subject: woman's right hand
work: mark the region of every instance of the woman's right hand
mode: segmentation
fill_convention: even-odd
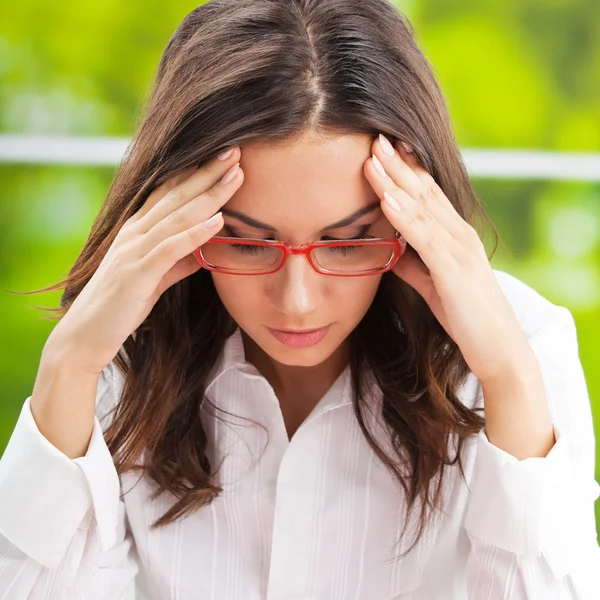
[[[72,367],[97,376],[114,358],[125,341],[146,318],[163,292],[173,285],[202,268],[192,253],[220,231],[223,225],[222,213],[214,214],[232,197],[244,180],[243,172],[239,166],[241,150],[237,146],[225,161],[215,159],[200,168],[192,168],[169,179],[151,193],[142,207],[123,225],[95,273],[48,338],[49,346],[67,357]],[[220,181],[229,171],[235,174],[233,180],[224,184]]]

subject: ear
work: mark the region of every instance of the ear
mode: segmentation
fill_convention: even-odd
[[[394,144],[396,148],[401,154],[412,153],[414,152],[413,147],[406,142],[405,142],[398,140]]]

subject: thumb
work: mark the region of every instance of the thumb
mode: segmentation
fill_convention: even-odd
[[[193,274],[202,268],[200,264],[196,259],[192,253],[177,262],[163,277],[158,287],[158,294],[160,295],[172,286],[185,278]]]
[[[398,277],[407,283],[412,287],[425,299],[429,298],[433,282],[431,278],[430,271],[418,254],[410,245],[407,245],[405,251],[392,270]]]

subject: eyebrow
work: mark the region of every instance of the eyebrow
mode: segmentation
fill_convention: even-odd
[[[352,224],[361,217],[373,212],[380,207],[380,201],[378,200],[359,209],[347,217],[335,223],[329,225],[319,231],[319,235],[331,229],[341,228]],[[222,207],[221,211],[223,214],[241,221],[247,225],[255,228],[262,229],[272,232],[277,232],[277,228],[261,222],[243,213]]]

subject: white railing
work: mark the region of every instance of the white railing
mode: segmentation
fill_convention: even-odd
[[[462,149],[464,161],[471,176],[485,178],[546,179],[588,181],[600,181],[600,153],[582,152],[552,152],[535,150],[485,149]],[[0,135],[0,163],[58,164],[104,166],[116,166],[123,156],[130,141],[128,138],[110,137],[72,137],[25,135]]]

